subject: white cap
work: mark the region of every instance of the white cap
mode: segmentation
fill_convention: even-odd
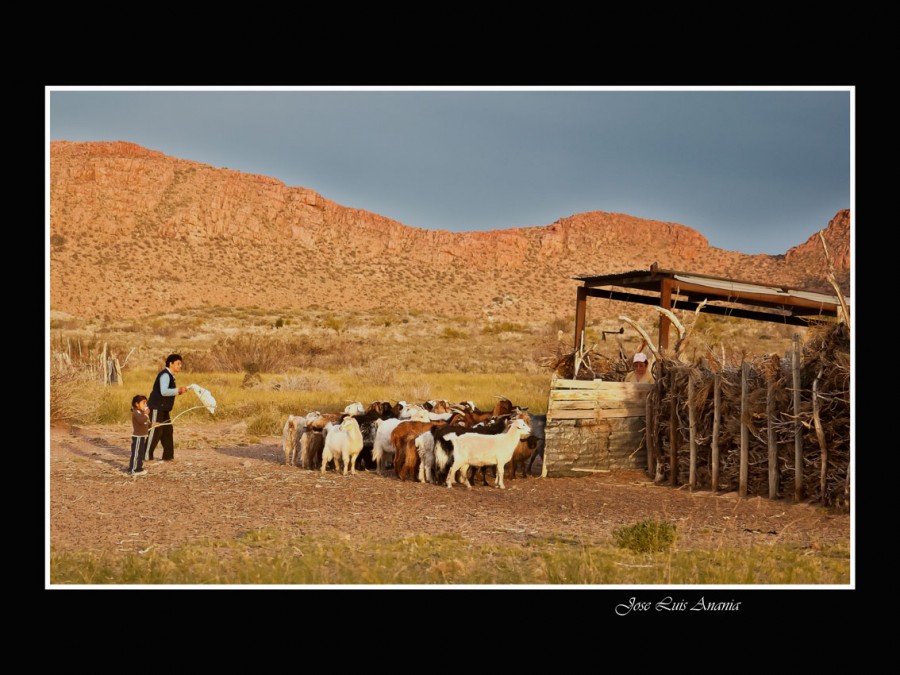
[[[646,362],[648,361],[647,357],[644,353],[640,352],[638,352],[634,354],[633,361],[635,363],[642,362]]]

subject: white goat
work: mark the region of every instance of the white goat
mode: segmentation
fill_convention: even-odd
[[[467,475],[468,466],[495,466],[497,475],[496,486],[504,490],[503,475],[505,465],[510,462],[515,449],[520,440],[530,435],[531,431],[530,427],[524,419],[511,419],[504,433],[493,435],[471,433],[459,435],[452,433],[448,434],[434,447],[435,461],[441,471],[447,471],[447,487],[452,489],[452,483],[457,470],[462,474],[466,488],[471,488]],[[449,442],[450,448],[445,447],[444,442]]]
[[[350,473],[356,475],[355,464],[356,459],[362,449],[363,445],[361,433],[357,422],[352,416],[344,419],[338,428],[331,423],[326,426],[326,435],[322,458],[321,473],[325,473],[327,462],[333,459],[335,463],[335,471],[338,472],[341,464],[343,464],[343,475],[347,475],[349,469]]]
[[[408,420],[412,419],[415,417],[421,418],[430,414],[425,408],[415,404],[410,404],[408,405],[404,405],[399,415],[399,419]],[[418,419],[415,421],[430,421],[430,419]],[[400,404],[405,403],[401,401]]]
[[[343,412],[348,415],[359,415],[364,414],[365,410],[361,402],[354,402],[345,407]]]
[[[300,439],[305,431],[307,422],[306,418],[301,416],[289,415],[283,428],[283,447],[285,458],[285,465],[294,465],[298,456],[299,445]]]
[[[433,469],[435,461],[434,446],[434,437],[430,430],[418,436],[415,440],[416,451],[420,462],[418,478],[420,482],[424,482],[433,483]]]

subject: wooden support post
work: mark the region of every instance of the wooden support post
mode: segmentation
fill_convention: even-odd
[[[102,375],[104,385],[108,385],[108,367],[106,355],[107,353],[107,344],[108,343],[104,342],[102,352],[99,358],[99,363]]]
[[[822,374],[821,368],[813,383],[812,390],[813,418],[813,422],[821,453],[820,490],[822,503],[826,504],[826,479],[828,456],[828,450],[819,412],[819,405],[818,388],[819,380]]]
[[[694,404],[695,374],[692,369],[688,375],[688,402],[689,430],[689,451],[690,455],[689,472],[689,488],[692,492],[696,487],[696,470],[697,458],[696,435],[696,426]]]
[[[118,358],[114,358],[114,363],[116,379],[117,384],[121,386],[124,384],[122,374],[122,370]]]
[[[845,504],[849,507],[850,489],[851,468],[852,456],[848,458],[848,462],[846,471],[844,491]]]
[[[577,353],[583,346],[583,334],[585,327],[586,308],[587,290],[585,286],[577,287],[576,308],[575,318],[574,351]]]
[[[668,343],[669,331],[671,320],[664,314],[660,314],[659,325],[659,335],[658,344],[660,352],[663,353],[668,349]],[[663,279],[661,283],[660,296],[660,307],[664,309],[671,310],[671,295],[672,287],[671,280],[667,279]]]
[[[647,454],[647,468],[648,476],[652,479],[655,477],[657,460],[653,431],[653,410],[651,400],[652,397],[648,395],[646,399],[645,427],[645,431]]]
[[[714,412],[711,444],[712,464],[712,491],[717,492],[719,488],[719,447],[721,392],[721,382],[720,373],[716,372],[714,378]]]
[[[774,421],[775,415],[775,387],[774,378],[768,382],[767,393],[767,432],[768,454],[768,475],[769,499],[776,499],[778,495],[777,445],[775,437]]]
[[[802,425],[800,419],[801,393],[800,362],[800,335],[796,332],[793,336],[793,357],[792,361],[793,393],[795,475],[794,488],[794,502],[799,502],[803,496],[803,467],[802,444]]]
[[[741,395],[741,425],[740,448],[739,489],[739,497],[743,498],[747,496],[749,469],[749,428],[745,421],[750,416],[749,405],[749,394],[748,390],[749,368],[749,363],[745,361],[742,364]]]
[[[674,370],[670,372],[670,384],[669,388],[671,401],[670,412],[670,482],[671,486],[677,486],[678,466],[677,452],[678,448],[678,425],[677,406],[678,402],[674,387],[676,375]]]

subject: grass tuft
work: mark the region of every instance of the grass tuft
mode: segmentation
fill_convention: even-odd
[[[645,520],[631,525],[620,527],[613,531],[614,540],[617,546],[639,553],[649,553],[665,551],[669,549],[675,541],[676,527],[674,523],[661,522],[651,519]]]

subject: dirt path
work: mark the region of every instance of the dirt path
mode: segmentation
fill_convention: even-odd
[[[522,542],[532,538],[563,538],[590,543],[608,542],[615,527],[653,517],[677,523],[679,549],[741,547],[753,544],[788,543],[813,548],[850,541],[850,516],[830,513],[818,506],[755,498],[740,501],[733,495],[717,495],[653,485],[642,472],[595,474],[582,478],[519,479],[507,482],[507,491],[481,486],[449,489],[365,473],[348,477],[284,466],[279,437],[269,437],[249,446],[241,426],[206,425],[176,432],[176,463],[149,463],[147,476],[131,477],[124,472],[129,457],[130,429],[104,426],[50,429],[50,543],[54,551],[140,551],[152,547],[164,550],[207,538],[230,538],[265,526],[299,535],[357,535],[397,538],[418,533],[455,533],[475,542]]]

